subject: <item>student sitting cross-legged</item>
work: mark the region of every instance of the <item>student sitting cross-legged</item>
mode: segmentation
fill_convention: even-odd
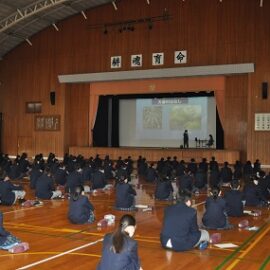
[[[23,189],[23,187],[19,185],[16,185],[12,184],[9,178],[6,173],[1,168],[0,173],[0,200],[2,205],[9,205],[7,206],[14,205],[17,201],[18,200],[19,202],[23,202],[25,197],[26,193]]]
[[[177,204],[166,207],[164,213],[163,225],[162,230],[160,236],[161,245],[167,249],[171,249],[175,251],[186,251],[198,246],[203,242],[209,242],[209,233],[205,230],[199,230],[197,222],[197,213],[195,209],[191,207],[191,193],[187,191],[179,191],[179,201]]]
[[[55,190],[53,181],[49,167],[46,167],[43,174],[37,179],[36,186],[35,196],[40,199],[44,199],[47,200],[52,199],[59,198],[62,196],[62,192],[59,190]]]
[[[236,217],[243,216],[244,205],[243,204],[244,197],[242,192],[238,189],[240,189],[240,185],[238,180],[233,180],[230,186],[231,186],[231,190],[226,192],[224,196],[224,198],[226,202],[226,211],[228,215],[228,216],[232,216]]]
[[[72,193],[69,203],[68,217],[71,222],[75,224],[91,223],[95,220],[94,213],[94,208],[87,196],[84,195],[84,190],[83,186],[77,186],[75,189],[74,193]]]
[[[130,215],[125,215],[121,217],[121,218],[117,229],[112,233],[105,235],[103,242],[102,257],[97,267],[97,270],[142,270],[139,259],[138,254],[138,246],[136,241],[132,239],[136,229],[136,221],[134,217]]]
[[[160,200],[171,200],[173,197],[173,189],[172,184],[169,178],[162,174],[159,174],[159,175],[156,182],[155,197],[155,199]]]
[[[226,211],[226,202],[221,196],[221,192],[219,188],[218,187],[214,187],[211,192],[211,196],[208,197],[205,204],[205,208],[206,210],[203,216],[202,221],[204,227],[208,229],[229,229],[233,228],[233,225],[229,224],[228,217]]]
[[[134,196],[136,196],[136,192],[128,182],[128,179],[123,177],[124,178],[119,179],[116,185],[116,202],[115,206],[117,210],[128,211],[130,211],[135,210],[134,203]]]

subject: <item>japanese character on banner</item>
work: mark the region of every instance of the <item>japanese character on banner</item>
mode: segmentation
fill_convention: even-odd
[[[142,67],[142,54],[138,54],[136,55],[131,55],[131,67]]]
[[[187,63],[187,51],[185,50],[181,51],[175,51],[174,54],[174,63],[177,64],[183,64]]]
[[[164,53],[153,53],[152,56],[152,64],[153,66],[164,65]]]
[[[121,68],[122,64],[122,60],[121,56],[112,56],[111,59],[111,66],[112,70],[114,68]]]

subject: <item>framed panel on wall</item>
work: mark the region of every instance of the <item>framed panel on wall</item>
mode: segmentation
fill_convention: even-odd
[[[254,126],[255,131],[270,131],[270,113],[255,113],[255,128]]]
[[[60,115],[36,115],[35,118],[35,131],[59,131],[60,129]]]

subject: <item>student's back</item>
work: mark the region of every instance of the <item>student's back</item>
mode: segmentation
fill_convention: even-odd
[[[213,195],[207,198],[205,205],[206,210],[203,216],[202,221],[204,226],[211,229],[221,229],[226,227],[227,223],[227,219],[225,214],[226,210],[226,203],[224,199],[220,197],[220,193],[219,189],[215,188],[214,190],[213,188]]]
[[[74,195],[72,196],[69,201],[69,206],[68,217],[71,222],[77,224],[82,224],[88,222],[91,214],[93,214],[90,212],[94,210],[94,208],[92,204],[91,204],[86,196],[79,194],[81,191]]]
[[[116,189],[116,208],[129,208],[133,206],[134,202],[134,196],[136,195],[136,191],[127,183],[127,179],[123,181],[118,183],[117,182]]]
[[[35,193],[36,197],[40,198],[41,199],[51,199],[51,196],[52,198],[54,188],[53,181],[48,175],[44,174],[43,174],[37,179],[36,186],[36,191]]]
[[[235,216],[235,217],[244,215],[243,214],[243,202],[242,202],[244,198],[243,197],[243,193],[236,188],[226,192],[224,196],[224,198],[226,202],[226,211],[229,217],[230,216]]]
[[[155,196],[156,199],[160,200],[164,200],[169,199],[172,194],[173,190],[173,188],[171,183],[172,182],[167,179],[163,178],[159,178],[156,183]]]

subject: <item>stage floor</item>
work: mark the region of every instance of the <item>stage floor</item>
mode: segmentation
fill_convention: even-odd
[[[212,148],[191,148],[187,149],[173,148],[149,148],[121,147],[117,148],[109,147],[81,147],[73,146],[69,148],[69,153],[76,156],[80,154],[87,158],[91,156],[95,157],[98,153],[102,159],[108,154],[112,160],[117,160],[120,155],[123,159],[131,156],[133,160],[137,160],[140,155],[145,158],[150,162],[155,162],[159,160],[163,157],[166,158],[169,156],[173,158],[175,155],[179,161],[180,160],[190,161],[191,158],[193,158],[198,162],[200,162],[202,158],[207,158],[209,161],[213,155],[220,164],[226,161],[230,164],[234,164],[236,160],[240,160],[240,151],[236,150],[220,150]]]

